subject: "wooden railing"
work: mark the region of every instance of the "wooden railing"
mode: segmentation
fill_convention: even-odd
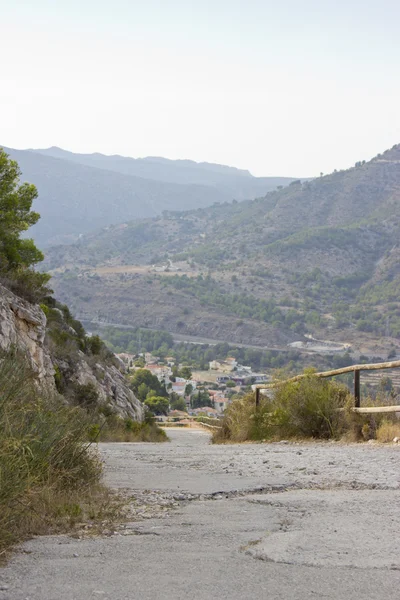
[[[377,407],[360,407],[360,372],[364,370],[367,371],[387,369],[400,368],[400,361],[394,361],[390,362],[354,365],[334,370],[316,373],[311,376],[321,378],[332,377],[348,373],[354,372],[354,394],[355,404],[353,410],[361,413],[396,412],[400,412],[400,405]],[[260,402],[260,394],[261,390],[272,389],[284,384],[301,380],[309,375],[303,374],[285,380],[279,381],[269,384],[261,384],[254,386],[256,394],[256,407],[258,407]]]

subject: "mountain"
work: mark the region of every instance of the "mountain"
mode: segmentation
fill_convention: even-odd
[[[113,226],[85,236],[76,244],[51,248],[47,252],[46,265],[54,274],[53,285],[62,299],[69,302],[76,313],[83,318],[164,329],[176,333],[250,344],[280,347],[309,333],[319,338],[347,341],[360,353],[385,353],[400,341],[400,144],[368,162],[357,163],[355,167],[306,182],[297,182],[255,200],[222,204],[181,213],[168,212],[159,217]]]
[[[22,172],[22,181],[34,182],[40,194],[33,208],[41,214],[41,219],[29,232],[40,246],[58,243],[70,243],[76,241],[80,235],[101,227],[129,220],[159,215],[165,210],[186,210],[228,201],[234,198],[239,200],[265,194],[267,190],[290,183],[291,178],[255,178],[247,172],[224,166],[208,164],[198,164],[191,161],[169,161],[165,159],[133,159],[115,156],[110,157],[99,154],[84,155],[71,153],[58,148],[50,148],[46,150],[18,150],[4,148],[7,153],[18,162]]]
[[[275,177],[255,177],[247,170],[241,170],[233,167],[205,162],[199,163],[189,160],[172,160],[160,157],[149,157],[136,159],[117,155],[108,156],[100,153],[86,154],[73,153],[56,147],[52,147],[48,149],[37,149],[31,151],[44,155],[71,161],[76,163],[142,178],[168,183],[178,183],[184,185],[197,185],[215,187],[230,196],[229,201],[234,198],[238,200],[249,199],[265,193],[281,185],[288,185],[295,178]]]

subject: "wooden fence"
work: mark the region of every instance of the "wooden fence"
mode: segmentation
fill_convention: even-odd
[[[400,412],[400,405],[377,407],[360,407],[360,371],[367,371],[400,368],[400,361],[393,361],[391,362],[354,365],[334,370],[316,373],[312,376],[322,378],[332,377],[347,373],[354,372],[354,393],[355,405],[353,409],[355,412],[364,413]],[[272,389],[286,383],[298,381],[308,376],[305,373],[282,381],[278,381],[270,384],[260,384],[255,386],[256,396],[256,407],[258,407],[260,402],[260,394],[262,390]]]

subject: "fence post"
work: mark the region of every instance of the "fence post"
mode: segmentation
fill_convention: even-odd
[[[360,370],[355,370],[354,373],[354,389],[355,407],[358,408],[360,407]]]
[[[256,388],[255,401],[255,407],[257,411],[259,407],[260,395],[260,389],[258,388]]]

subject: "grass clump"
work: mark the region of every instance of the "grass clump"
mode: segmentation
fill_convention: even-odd
[[[378,441],[383,443],[392,442],[396,437],[400,439],[400,421],[391,421],[386,418],[384,418],[380,424],[376,431],[376,438]]]
[[[93,516],[105,510],[106,494],[100,483],[102,470],[100,461],[88,440],[89,417],[82,409],[69,407],[62,403],[57,396],[40,394],[35,384],[33,375],[23,357],[14,352],[0,356],[0,556],[10,546],[32,535],[67,529],[86,515]]]

